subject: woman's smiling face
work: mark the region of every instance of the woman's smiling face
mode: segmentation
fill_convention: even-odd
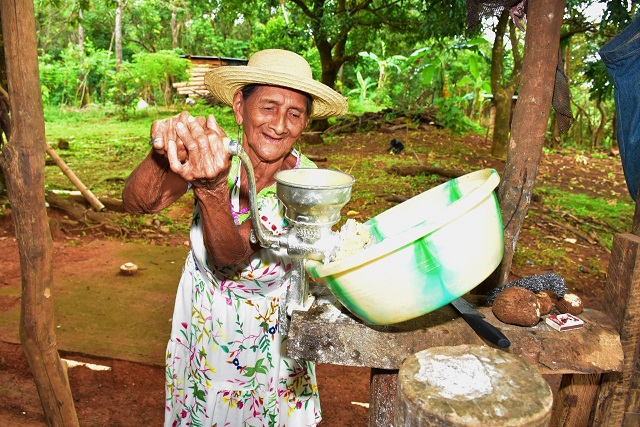
[[[271,163],[284,158],[288,155],[296,141],[308,124],[310,111],[307,111],[308,99],[304,94],[294,90],[275,86],[258,86],[248,97],[244,98],[241,92],[236,92],[234,100],[234,109],[236,120],[243,128],[245,138],[244,149],[253,153],[259,161]]]

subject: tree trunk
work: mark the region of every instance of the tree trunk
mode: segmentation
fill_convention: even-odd
[[[558,128],[556,117],[557,117],[555,110],[550,110],[550,128],[549,130],[551,134],[551,138],[548,142],[548,148],[553,149],[557,149],[560,145],[561,136],[560,138],[560,132]],[[579,141],[575,141],[581,144],[581,137]]]
[[[48,426],[79,426],[67,376],[58,353],[53,317],[53,298],[52,243],[44,199],[44,168],[45,130],[38,68],[34,10],[33,2],[29,0],[3,0],[0,4],[5,51],[12,122],[11,138],[3,148],[0,163],[5,173],[15,227],[20,259],[22,288],[21,305],[20,338],[36,384]]]
[[[619,150],[619,147],[617,139],[617,113],[615,109],[614,108],[613,115],[613,116],[611,120],[612,126],[612,130],[611,134],[612,142],[611,149],[612,151],[617,150]]]
[[[77,32],[78,32],[78,53],[80,68],[82,71],[82,65],[84,61],[85,57],[85,37],[84,30],[82,25],[83,19],[83,13],[81,8],[79,6],[78,13],[78,20],[79,20]],[[82,90],[80,102],[81,108],[91,103],[90,98],[89,89],[87,83],[87,76],[78,75],[82,82],[81,84]]]
[[[325,59],[323,61],[323,55],[319,55],[322,62],[322,74],[320,78],[321,82],[333,89],[339,71],[342,64],[337,65],[337,64],[331,57],[331,51],[329,51],[328,59],[326,59],[326,55],[324,55]],[[322,119],[320,120],[314,120],[309,127],[310,131],[321,132],[327,130],[329,127],[329,119]]]
[[[123,61],[122,46],[122,1],[118,0],[118,5],[116,9],[115,20],[114,36],[115,40],[115,48],[116,72],[118,72]]]
[[[9,95],[1,85],[0,88],[0,129],[4,135],[7,141],[10,139],[11,135],[10,103]],[[0,135],[0,150],[4,144],[4,140],[2,139],[2,135]]]
[[[322,71],[320,81],[324,84],[334,89],[336,79],[344,61],[334,61],[332,54],[332,46],[326,42],[316,42],[321,62]],[[329,128],[329,123],[327,119],[323,119],[319,120],[315,120],[311,123],[310,128],[311,131],[317,131],[321,132]]]
[[[521,60],[517,49],[517,38],[515,34],[515,28],[512,24],[511,31],[511,37],[512,49],[514,60],[513,70],[509,81],[503,82],[505,73],[504,68],[504,39],[509,23],[509,11],[505,9],[502,13],[496,26],[494,43],[492,49],[491,84],[496,110],[492,143],[491,153],[494,158],[501,159],[506,159],[511,124],[513,96],[520,77]]]
[[[77,32],[78,32],[78,50],[80,62],[82,62],[84,58],[85,46],[85,37],[84,30],[82,25],[83,15],[82,11],[79,7],[78,14],[78,18],[79,20]]]
[[[504,285],[508,280],[517,239],[529,206],[542,152],[550,112],[558,54],[560,31],[565,4],[565,0],[531,0],[528,4],[525,50],[521,82],[518,101],[516,105],[505,167],[498,191],[498,195],[504,223],[504,256],[491,281],[487,281],[481,286],[486,287]]]
[[[177,22],[177,7],[176,5],[172,5],[170,24],[171,31],[172,37],[172,48],[173,50],[177,49],[178,45],[178,38],[179,26]]]
[[[4,145],[4,143],[10,139],[11,133],[10,106],[8,93],[0,85],[0,152]],[[4,192],[6,188],[5,178],[3,169],[0,166],[0,194]],[[2,65],[4,65],[4,58],[2,58]]]
[[[494,92],[495,112],[493,135],[491,150],[492,157],[505,160],[507,153],[507,147],[509,138],[511,119],[511,113],[512,97],[513,95],[502,89]]]
[[[553,108],[550,113],[550,123],[549,130],[551,134],[551,140],[548,148],[557,149],[560,145],[561,139],[561,135],[559,127],[557,118],[558,116],[556,111]],[[558,54],[559,57],[557,66],[564,72],[564,55],[566,50],[561,47],[560,46]],[[575,141],[582,145],[582,135],[580,135],[580,141]],[[566,78],[569,78],[568,74]]]
[[[602,134],[607,120],[606,110],[605,109],[600,96],[598,96],[596,100],[596,105],[598,110],[600,114],[600,118],[598,126],[593,134],[592,141],[592,149],[596,149],[600,147]]]

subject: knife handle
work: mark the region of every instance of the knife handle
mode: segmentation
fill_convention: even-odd
[[[507,348],[511,345],[510,341],[500,330],[484,320],[481,316],[472,314],[461,314],[463,318],[477,334],[491,343],[501,348]]]

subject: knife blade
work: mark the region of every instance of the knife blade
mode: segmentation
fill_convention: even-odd
[[[459,297],[451,302],[451,305],[460,313],[462,317],[477,334],[491,343],[501,348],[507,348],[511,345],[510,341],[500,330],[483,319],[485,316],[463,298]]]

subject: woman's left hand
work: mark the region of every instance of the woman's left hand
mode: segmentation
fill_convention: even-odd
[[[171,169],[185,180],[192,183],[195,187],[216,188],[221,182],[226,180],[230,163],[230,153],[222,140],[227,136],[217,123],[213,115],[209,115],[203,127],[193,116],[188,115],[185,120],[178,121],[174,127],[179,140],[186,153],[186,158],[180,162],[178,154],[178,147],[176,141],[168,140],[168,150],[167,155]]]

